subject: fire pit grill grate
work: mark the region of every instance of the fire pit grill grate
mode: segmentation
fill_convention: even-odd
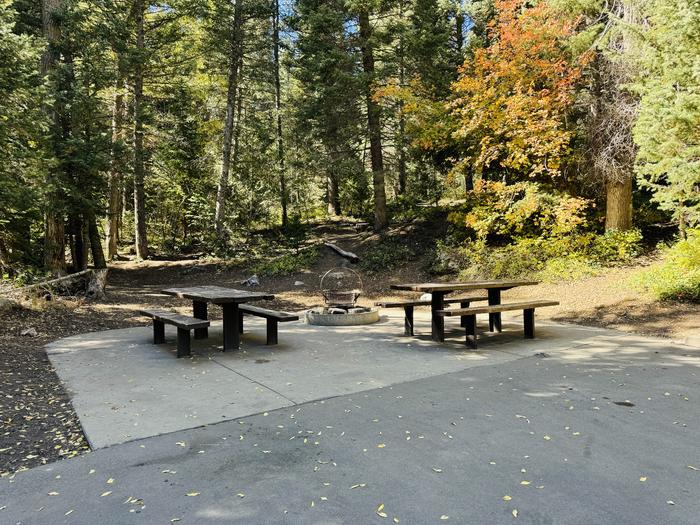
[[[322,276],[320,286],[323,297],[325,302],[328,307],[348,309],[354,308],[359,297],[361,296],[363,283],[359,273],[349,268],[332,268]],[[360,286],[349,290],[348,281],[353,280],[357,282],[353,283]]]
[[[349,326],[376,323],[379,319],[379,314],[377,308],[370,308],[358,307],[356,303],[362,292],[362,279],[357,272],[349,268],[333,268],[322,276],[320,286],[324,301],[326,306],[311,309],[306,312],[306,319],[308,324],[327,326]]]

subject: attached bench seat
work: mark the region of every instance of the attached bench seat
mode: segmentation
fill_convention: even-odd
[[[300,316],[284,312],[267,309],[247,304],[239,304],[239,332],[243,334],[243,315],[250,315],[265,318],[267,321],[267,332],[266,345],[274,345],[278,344],[278,323],[282,322],[286,322],[299,320]]]
[[[190,332],[195,329],[205,328],[210,326],[210,321],[189,317],[172,312],[157,310],[141,310],[139,314],[152,318],[153,322],[154,344],[160,344],[165,342],[164,324],[169,324],[177,327],[177,358],[191,355],[191,343]]]
[[[458,316],[462,318],[466,331],[466,344],[475,349],[477,346],[476,323],[476,314],[487,314],[509,311],[523,310],[524,318],[524,337],[531,340],[535,336],[534,313],[536,308],[559,305],[560,303],[556,301],[544,300],[535,300],[533,301],[515,302],[496,305],[488,305],[465,308],[441,310],[437,311],[437,314],[443,316]]]
[[[375,302],[375,305],[383,308],[403,308],[405,313],[404,335],[409,336],[414,336],[414,307],[421,306],[431,306],[431,300],[426,300],[416,299],[418,300],[400,301],[385,301]],[[443,300],[443,304],[452,304],[459,303],[461,308],[468,308],[471,302],[487,301],[489,297],[481,296],[468,296],[470,297],[447,298]],[[462,320],[462,326],[464,326],[464,320]]]

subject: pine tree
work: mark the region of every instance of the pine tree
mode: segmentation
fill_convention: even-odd
[[[47,125],[46,114],[41,111],[43,94],[40,75],[36,67],[40,58],[41,46],[35,37],[17,32],[19,16],[7,0],[0,0],[0,7],[0,73],[0,84],[2,91],[0,98],[0,162],[0,273],[13,273],[19,265],[28,265],[33,263],[30,230],[32,224],[41,219],[41,193],[37,190],[44,176],[47,159],[43,150],[41,130]]]
[[[644,71],[635,85],[641,97],[639,116],[634,129],[634,137],[639,149],[636,167],[639,185],[651,189],[654,199],[661,209],[669,211],[678,222],[683,236],[686,228],[700,223],[700,77],[700,3],[690,0],[652,0],[646,7],[647,26],[641,32],[639,46],[639,59]]]
[[[361,100],[361,84],[358,79],[356,65],[359,60],[350,42],[349,26],[351,18],[341,1],[299,0],[291,25],[299,34],[297,42],[296,77],[299,87],[295,102],[297,109],[295,119],[299,136],[309,140],[315,152],[319,168],[323,170],[326,187],[326,201],[329,214],[337,215],[341,213],[341,185],[354,175],[362,171],[357,154],[358,142],[362,140],[359,105]]]

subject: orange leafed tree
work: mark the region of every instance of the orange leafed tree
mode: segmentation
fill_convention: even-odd
[[[455,170],[477,173],[502,172],[524,176],[557,176],[568,153],[572,135],[565,123],[565,117],[573,101],[575,88],[580,76],[585,57],[573,57],[566,48],[566,41],[574,32],[577,21],[567,18],[555,10],[544,0],[531,7],[524,0],[495,0],[497,15],[489,27],[492,45],[476,51],[472,59],[466,61],[459,78],[452,87],[454,97],[448,108],[456,125],[451,135],[462,155]]]

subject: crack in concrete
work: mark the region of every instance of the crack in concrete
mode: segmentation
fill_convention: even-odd
[[[236,374],[246,379],[251,382],[269,390],[290,402],[295,406],[299,404],[292,399],[286,396],[280,392],[238,371],[216,360],[216,358],[211,358],[211,361]]]

